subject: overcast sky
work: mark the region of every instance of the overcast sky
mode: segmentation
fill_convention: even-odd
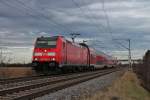
[[[113,39],[120,39],[119,42],[126,46],[128,45],[127,41],[124,41],[124,39],[131,39],[132,57],[135,58],[142,58],[142,57],[146,50],[150,48],[150,15],[149,11],[150,11],[150,0],[103,0],[86,0],[0,0],[0,46],[8,48],[3,49],[3,53],[8,52],[7,54],[11,55],[11,58],[15,59],[14,62],[27,62],[31,61],[32,49],[34,42],[36,37],[41,36],[65,35],[68,39],[70,33],[79,33],[82,35],[76,41],[88,40],[89,45],[99,50],[120,58],[127,58],[127,54],[126,50],[117,44]]]

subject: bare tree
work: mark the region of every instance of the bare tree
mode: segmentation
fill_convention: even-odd
[[[0,47],[0,66],[3,66],[5,62],[7,64],[11,62],[12,60],[13,59],[9,56],[13,53],[9,52],[3,52],[7,50],[8,49],[4,47]]]

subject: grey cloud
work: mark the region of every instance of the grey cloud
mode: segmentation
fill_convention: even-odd
[[[150,6],[149,8],[150,1],[146,0],[105,0],[105,8],[107,12],[108,18],[109,16],[110,25],[112,33],[110,34],[107,26],[107,22],[105,14],[102,8],[102,0],[73,0],[81,6],[81,9],[74,5],[75,4],[70,0],[14,0],[1,0],[0,3],[0,45],[15,46],[31,46],[35,38],[42,35],[48,36],[61,34],[68,37],[70,33],[75,32],[81,33],[81,38],[95,38],[104,42],[103,46],[107,47],[106,50],[117,50],[119,49],[113,45],[115,45],[111,39],[114,38],[131,38],[134,45],[133,46],[134,49],[138,48],[145,49],[150,47],[148,44],[150,40],[142,35],[149,35],[149,29],[150,23],[149,25],[150,13],[149,15]],[[95,48],[102,49],[99,45],[95,45],[94,40],[88,43],[95,46]]]

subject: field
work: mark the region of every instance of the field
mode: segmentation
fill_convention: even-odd
[[[30,76],[35,74],[33,70],[31,69],[33,68],[27,67],[0,67],[0,79],[6,78],[10,78],[21,77]]]
[[[122,77],[113,83],[113,85],[108,88],[103,90],[103,91],[97,93],[93,96],[89,98],[85,98],[83,99],[90,100],[150,100],[150,93],[147,91],[142,87],[141,88],[140,82],[137,78],[135,74],[131,72],[127,71]]]

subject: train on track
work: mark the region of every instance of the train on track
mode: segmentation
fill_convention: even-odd
[[[51,70],[55,70],[60,69],[63,71],[69,70],[73,71],[92,70],[96,69],[97,68],[111,67],[115,67],[117,63],[117,61],[116,59],[101,52],[98,52],[88,46],[87,44],[83,43],[75,43],[64,38],[66,37],[60,36],[45,37],[41,36],[43,37],[38,37],[36,40],[33,52],[32,63],[33,68],[37,71],[42,71],[47,70],[45,71]]]

